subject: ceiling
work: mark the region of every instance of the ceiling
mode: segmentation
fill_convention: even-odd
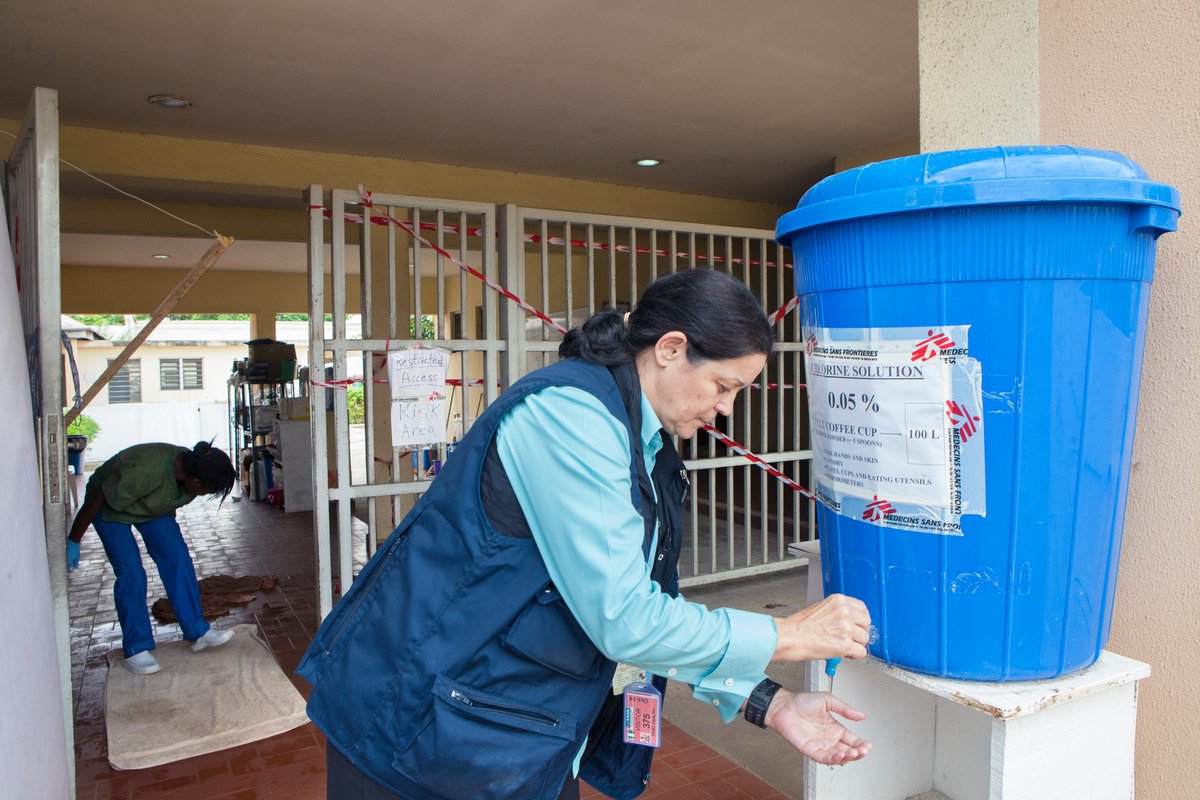
[[[89,0],[0,0],[6,46],[0,50],[0,118],[21,119],[36,85],[58,90],[61,124],[384,157],[589,180],[788,205],[831,169],[834,157],[917,137],[917,0],[605,0],[437,0],[433,2],[346,0],[221,0],[100,3]],[[158,93],[183,94],[195,104],[184,111],[150,106],[147,96]],[[662,158],[663,165],[648,170],[631,164],[639,157]],[[90,191],[64,174],[63,192]]]

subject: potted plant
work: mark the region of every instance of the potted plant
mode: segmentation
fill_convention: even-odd
[[[92,418],[84,414],[79,414],[67,428],[67,450],[68,460],[74,474],[83,475],[83,463],[84,453],[89,443],[97,437],[101,429],[100,425]]]

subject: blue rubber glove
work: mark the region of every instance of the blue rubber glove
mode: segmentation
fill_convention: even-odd
[[[68,538],[66,541],[67,555],[67,569],[69,573],[78,567],[80,559],[80,544]]]

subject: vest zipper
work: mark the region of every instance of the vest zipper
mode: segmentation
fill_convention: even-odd
[[[383,557],[381,557],[381,562],[375,564],[369,575],[364,577],[361,572],[359,577],[367,581],[359,590],[358,595],[351,606],[347,608],[340,614],[337,625],[332,631],[322,647],[322,651],[326,656],[330,655],[332,645],[337,641],[343,628],[366,599],[368,591],[377,579]],[[407,535],[407,531],[393,541],[385,558],[391,558],[391,553]],[[351,590],[355,589],[355,584],[351,583]]]
[[[557,727],[559,726],[559,719],[539,712],[471,697],[456,689],[451,689],[449,693],[451,699],[462,705],[510,715],[527,719]]]

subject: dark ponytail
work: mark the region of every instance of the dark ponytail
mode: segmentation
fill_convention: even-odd
[[[236,473],[227,454],[219,449],[212,447],[211,442],[200,441],[189,451],[181,454],[183,470],[190,476],[199,479],[203,485],[205,494],[216,495],[222,500],[230,493],[236,480]]]
[[[709,360],[722,360],[754,354],[770,355],[775,339],[762,306],[745,286],[730,274],[706,269],[689,269],[660,278],[648,286],[628,318],[614,310],[601,311],[566,335],[559,348],[560,357],[575,357],[605,365],[613,365],[632,360],[641,351],[656,344],[665,333],[676,330],[683,332],[688,338],[687,357],[693,364]]]
[[[606,365],[613,365],[632,360],[637,351],[631,343],[628,330],[624,320],[624,314],[616,310],[608,309],[596,313],[580,326],[569,331],[560,344],[559,355],[565,357],[577,357],[590,362]]]

